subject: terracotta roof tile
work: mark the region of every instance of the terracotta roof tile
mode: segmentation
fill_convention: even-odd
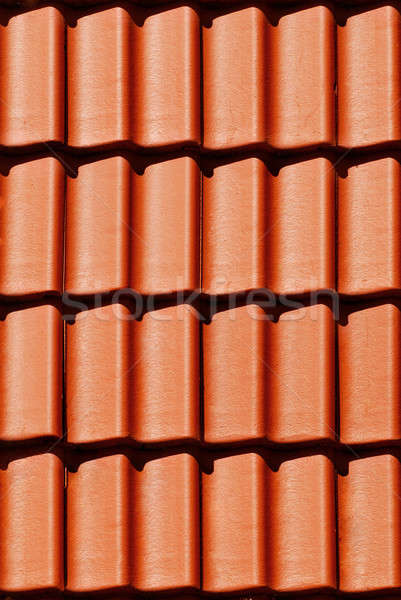
[[[129,328],[130,327],[129,312],[123,305],[114,304],[79,313],[74,324],[66,324],[66,406],[68,440],[73,443],[94,442],[128,437],[130,429],[129,423],[130,381],[132,376]]]
[[[29,295],[39,292],[60,293],[63,288],[63,231],[64,209],[64,169],[54,157],[48,157],[16,164],[10,170],[8,175],[0,174],[0,195],[1,199],[0,210],[0,293],[8,296]]]
[[[377,292],[389,292],[401,288],[401,245],[399,233],[401,216],[399,204],[399,197],[401,182],[401,167],[398,161],[390,157],[386,157],[350,167],[346,178],[338,177],[338,288],[341,293],[350,295]]]
[[[275,442],[302,442],[335,438],[335,366],[334,357],[335,349],[333,316],[327,305],[318,305],[296,309],[283,314],[277,323],[267,322],[268,328],[267,333],[266,374],[268,390],[267,429],[269,439]]]
[[[143,175],[134,176],[132,184],[132,219],[131,232],[132,244],[131,249],[132,255],[131,286],[142,293],[147,294],[173,293],[177,290],[193,290],[199,288],[199,234],[200,172],[196,161],[187,156],[155,163],[146,168]]]
[[[132,114],[132,137],[136,144],[146,147],[200,144],[200,21],[198,12],[191,4],[140,13],[141,22],[134,25],[133,36],[133,65],[136,75],[133,79],[133,99],[135,103],[135,109]]]
[[[334,589],[336,585],[336,561],[334,473],[332,463],[324,456],[320,455],[289,460],[283,463],[277,472],[271,474],[269,501],[270,528],[269,579],[270,586],[276,590],[286,592],[295,591],[299,592],[316,589]]]
[[[204,402],[204,430],[205,441],[212,443],[231,442],[262,439],[266,437],[267,417],[266,336],[266,325],[263,309],[255,304],[217,313],[213,318],[211,323],[203,327]]]
[[[133,539],[136,540],[132,574],[134,587],[140,591],[182,590],[189,588],[199,588],[200,579],[199,542],[199,474],[197,462],[194,457],[188,454],[179,454],[148,461],[142,471],[134,470],[132,479],[133,509]]]
[[[155,443],[199,438],[200,431],[199,414],[199,324],[195,309],[189,306],[169,307],[146,314],[141,321],[134,321],[127,308],[119,303],[79,313],[75,323],[67,325],[66,340],[66,396],[68,441],[73,443],[122,441],[130,437],[141,443]]]
[[[199,478],[196,460],[188,454],[172,455],[149,461],[141,471],[133,469],[125,456],[115,455],[89,461],[80,465],[76,473],[68,474],[68,511],[67,548],[68,552],[67,573],[67,588],[75,592],[86,592],[104,589],[123,589],[132,586],[137,590],[150,591],[199,587]],[[174,515],[170,510],[175,507]]]
[[[133,322],[132,337],[133,378],[131,408],[131,425],[133,438],[140,442],[165,442],[177,440],[198,440],[200,435],[200,414],[199,397],[200,387],[199,358],[199,317],[195,309],[187,305],[165,308],[145,314],[142,320]]]
[[[284,149],[330,145],[335,144],[334,94],[335,54],[335,21],[332,11],[327,6],[319,5],[292,11],[282,10],[276,15],[268,31],[268,82],[266,104],[269,108],[267,112],[267,141],[273,148]]]
[[[276,177],[272,177],[267,203],[268,217],[268,227],[265,235],[268,266],[266,279],[267,287],[280,294],[302,293],[320,289],[331,289],[335,287],[334,278],[335,263],[334,258],[334,173],[331,163],[323,157],[284,166]]]
[[[199,142],[200,129],[199,98],[199,18],[196,11],[190,6],[182,6],[158,12],[137,9],[133,20],[126,8],[116,7],[86,14],[77,19],[76,26],[68,28],[67,46],[68,50],[68,106],[69,114],[68,143],[73,146],[82,147],[132,141],[137,145],[149,147]],[[134,80],[130,73],[135,73]]]
[[[72,294],[82,295],[126,288],[129,284],[130,222],[131,188],[130,184],[131,170],[128,161],[118,156],[81,165],[77,178],[67,178],[66,199],[66,246],[65,269],[65,289]]]
[[[216,593],[265,588],[267,584],[267,509],[266,502],[267,468],[263,460],[259,455],[252,453],[234,456],[228,456],[215,461],[212,474],[202,474],[202,530],[203,552],[203,587],[206,591]]]
[[[400,204],[401,124],[400,5],[398,1],[369,5],[365,0],[344,3],[242,2],[227,0],[184,2],[73,0],[15,3],[3,0],[0,17],[0,596],[26,599],[85,596],[188,600],[235,597],[328,599],[361,595],[393,596],[400,593],[401,287]]]
[[[334,359],[334,328],[330,309],[323,305],[295,310],[281,316],[277,324],[268,320],[260,306],[252,305],[217,313],[210,324],[204,326],[203,339],[204,373],[204,414],[205,440],[212,443],[266,440],[277,443],[303,442],[335,438]]]
[[[269,188],[269,174],[264,162],[258,158],[249,158],[220,165],[214,168],[212,175],[203,177],[203,207],[202,288],[207,293],[214,294],[231,293],[242,290],[264,288],[266,281],[266,272],[268,257],[266,253],[265,234],[268,224],[268,214],[266,208],[266,200]],[[235,210],[227,210],[227,206],[235,206]]]
[[[5,527],[0,532],[1,563],[0,568],[0,586],[6,593],[59,590],[84,593],[106,591],[115,593],[129,591],[160,593],[166,591],[180,593],[198,590],[219,595],[240,592],[306,593],[333,592],[336,588],[337,563],[340,575],[339,590],[346,593],[396,589],[400,588],[398,534],[399,525],[400,463],[394,456],[388,454],[351,459],[346,472],[337,475],[332,461],[325,455],[283,455],[277,470],[258,452],[226,453],[213,459],[211,469],[204,470],[190,453],[157,453],[140,466],[118,451],[106,456],[92,456],[67,473],[65,507],[63,498],[64,472],[62,461],[52,453],[14,458],[0,474],[0,486],[3,499],[0,510]],[[63,574],[63,512],[66,525],[66,581]],[[36,552],[39,542],[46,552]],[[24,569],[20,568],[21,555],[24,559]],[[339,528],[336,533],[336,510]]]
[[[0,77],[0,95],[2,99],[0,115],[0,145],[9,146],[25,146],[38,143],[53,141],[60,142],[64,141],[64,20],[61,11],[51,5],[34,11],[23,12],[12,16],[6,26],[0,26],[0,41],[1,55],[8,58],[3,61]]]
[[[115,7],[105,10],[83,14],[72,27],[67,28],[68,141],[72,146],[85,147],[98,144],[106,144],[116,141],[125,141],[130,139],[130,64],[131,54],[130,47],[131,21],[128,11],[121,7]]]
[[[203,30],[203,92],[204,114],[204,144],[207,149],[223,149],[256,145],[264,142],[266,135],[265,93],[267,71],[266,67],[267,59],[267,20],[263,10],[255,5],[231,12],[219,11],[211,12]]]
[[[400,8],[398,4],[373,7],[368,10],[353,9],[349,11],[345,24],[339,24],[337,28],[338,60],[338,141],[341,146],[356,147],[388,143],[401,138],[401,122],[399,106],[399,100],[401,92],[401,75],[400,71],[401,51],[400,37],[401,29],[401,19]]]
[[[49,305],[43,305],[9,312],[4,320],[0,320],[0,393],[2,400],[0,406],[0,440],[13,441],[52,436],[57,437],[62,435],[62,320],[56,307]]]
[[[79,466],[77,471],[68,474],[67,498],[68,517],[67,522],[67,589],[73,592],[88,592],[96,590],[127,588],[130,584],[130,514],[131,510],[130,481],[130,464],[128,459],[121,455],[113,455],[86,462]]]
[[[357,460],[350,463],[348,476],[338,477],[338,513],[340,569],[339,574],[341,591],[348,592],[373,591],[400,587],[400,556],[399,541],[400,513],[400,463],[391,455],[383,455]]]
[[[399,370],[401,345],[400,340],[400,310],[394,304],[384,304],[353,312],[348,317],[348,323],[338,329],[339,355],[340,428],[341,440],[345,443],[368,443],[401,439],[400,419],[401,385]]]
[[[61,460],[51,454],[44,454],[19,459],[11,462],[6,470],[0,470],[0,487],[2,500],[0,509],[1,519],[4,525],[0,534],[1,561],[0,574],[0,588],[12,593],[29,591],[58,590],[63,589],[63,504],[64,470]]]

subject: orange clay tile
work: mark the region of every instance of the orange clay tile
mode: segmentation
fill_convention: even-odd
[[[335,143],[334,113],[335,29],[335,17],[327,6],[320,5],[291,11],[284,11],[279,17],[277,25],[269,25],[267,50],[268,62],[268,91],[266,104],[267,126],[267,141],[273,148],[284,149],[329,145]]]
[[[280,294],[301,293],[316,290],[334,288],[334,193],[335,189],[334,172],[331,162],[323,157],[290,164],[282,168],[276,177],[271,176],[269,180],[269,191],[267,201],[267,209],[268,220],[265,239],[267,258],[267,287]]]
[[[316,455],[289,460],[282,463],[277,471],[270,474],[268,522],[269,540],[268,566],[269,576],[269,585],[272,589],[282,592],[297,592],[321,589],[332,589],[336,587],[335,501],[334,472],[332,464],[326,456]]]
[[[199,587],[199,567],[200,563],[199,548],[199,471],[198,464],[194,457],[188,454],[177,454],[159,458],[146,463],[142,471],[133,471],[132,494],[133,509],[132,516],[133,555],[132,570],[132,580],[134,588],[142,591],[157,592]]]
[[[267,19],[262,9],[254,6],[243,8],[235,8],[229,11],[211,11],[205,14],[205,20],[202,32],[203,48],[203,102],[204,124],[204,146],[211,150],[222,150],[239,147],[250,146],[263,143],[266,135],[266,108],[265,104],[268,55],[267,50]]]
[[[126,9],[122,7],[113,7],[108,9],[81,14],[74,26],[67,27],[68,71],[68,145],[82,147],[126,141],[130,138],[130,81],[132,66],[130,62],[131,48],[130,44],[131,26],[131,19]]]
[[[266,434],[266,414],[269,404],[273,399],[267,397],[266,382],[266,318],[263,309],[254,305],[250,305],[221,312],[214,315],[211,323],[203,326],[204,399],[204,436],[207,443],[230,443],[264,438]]]
[[[346,593],[363,592],[373,592],[384,589],[400,588],[401,582],[400,529],[401,529],[400,504],[401,489],[400,482],[400,465],[397,459],[389,455],[381,455],[352,461],[349,466],[349,473],[344,476],[339,475],[338,482],[339,590]]]
[[[79,313],[74,324],[66,324],[66,396],[67,418],[67,438],[69,442],[76,443],[95,442],[126,438],[129,434],[130,378],[132,377],[133,363],[129,343],[129,333],[131,325],[129,310],[122,305],[114,304]]]
[[[191,306],[185,304],[147,312],[141,321],[133,322],[132,337],[132,364],[131,423],[131,434],[136,441],[154,443],[199,438],[199,421],[200,417],[199,396],[199,316]]]
[[[24,146],[52,141],[63,142],[64,138],[64,18],[59,10],[51,5],[32,11],[28,11],[13,15],[7,25],[0,25],[0,52],[3,59],[0,74],[0,96],[2,100],[0,110],[0,145],[13,146]]]
[[[130,464],[128,459],[120,454],[88,461],[80,465],[77,472],[68,473],[67,502],[68,517],[67,522],[67,589],[72,592],[86,593],[99,590],[124,588],[130,586],[130,514],[132,510],[132,504],[130,496]]]
[[[339,24],[337,28],[338,80],[338,144],[347,147],[357,147],[380,144],[401,140],[401,115],[399,101],[401,94],[401,16],[398,4],[388,4],[383,6],[365,8],[364,11],[359,7],[349,12],[345,24]]]
[[[130,188],[131,170],[128,162],[124,157],[118,156],[89,163],[80,167],[77,179],[68,178],[66,196],[66,264],[65,287],[67,292],[75,294],[87,294],[111,291],[128,287],[129,275],[130,207]]]
[[[267,236],[269,235],[268,216],[266,209],[266,200],[269,194],[267,167],[259,158],[250,158],[220,165],[214,168],[212,177],[203,176],[203,291],[210,294],[230,293],[252,289],[265,287],[267,255],[265,249]]]
[[[383,292],[401,288],[401,209],[399,199],[401,187],[401,168],[399,162],[389,157],[363,163],[349,168],[347,176],[338,178],[338,291],[347,295]]]
[[[59,311],[54,306],[45,305],[8,312],[5,320],[0,321],[0,440],[13,441],[42,437],[62,435],[62,321]]]
[[[334,315],[327,305],[318,304],[313,306],[296,309],[283,314],[276,323],[267,320],[267,339],[265,361],[267,407],[266,426],[268,439],[276,443],[291,442],[302,442],[335,438],[334,376],[335,372],[334,355],[335,351],[334,328]]]
[[[338,332],[339,354],[340,418],[340,431],[341,441],[348,444],[359,443],[381,442],[401,438],[400,410],[401,406],[401,375],[400,371],[401,357],[401,320],[399,308],[392,304],[384,304],[379,306],[358,310],[349,314],[347,325],[339,325]]]
[[[52,590],[59,590],[63,588],[63,496],[64,468],[59,458],[50,454],[44,454],[19,459],[11,462],[6,470],[0,470],[0,517],[3,524],[0,531],[0,587],[3,592],[9,593]]]
[[[156,163],[147,167],[143,175],[133,173],[132,192],[132,245],[131,249],[132,255],[131,287],[142,294],[166,294],[181,290],[193,290],[199,287],[199,228],[200,176],[199,169],[195,161],[188,156]]]
[[[268,506],[267,501],[267,468],[263,459],[258,454],[251,453],[235,456],[228,456],[215,460],[213,464],[213,473],[202,473],[202,537],[203,559],[203,590],[214,593],[233,592],[250,589],[258,589],[266,587],[266,564],[269,535],[267,529]]]
[[[64,197],[64,169],[56,159],[49,157],[20,163],[12,167],[8,175],[0,175],[0,294],[9,295],[25,295],[58,292],[62,291]]]
[[[133,106],[131,110],[132,138],[136,144],[146,147],[199,144],[200,138],[200,26],[198,11],[192,6],[184,5],[144,11],[142,15],[143,23],[137,24],[133,19],[133,63],[132,98]]]

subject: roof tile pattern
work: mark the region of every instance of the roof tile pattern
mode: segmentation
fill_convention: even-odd
[[[69,0],[19,5],[5,1],[0,8],[0,572],[0,595],[36,599],[47,597],[158,598],[162,595],[184,600],[202,597],[323,597],[399,594],[401,587],[400,521],[401,359],[400,165],[401,7],[398,1],[371,5],[216,1],[149,3]]]
[[[76,149],[126,143],[145,148],[203,144],[208,150],[222,150],[257,145],[283,150],[335,145],[338,121],[338,145],[349,148],[382,145],[401,141],[398,101],[400,93],[400,7],[398,3],[361,10],[348,7],[343,15],[325,5],[306,6],[292,11],[285,7],[242,6],[202,8],[186,3],[178,5],[166,4],[164,9],[127,5],[70,11],[63,7],[45,6],[34,11],[16,12],[5,9],[0,35],[3,53],[14,57],[2,69],[0,86],[4,100],[0,146],[23,146],[53,141],[67,143]],[[38,95],[37,77],[43,82]],[[16,51],[23,43],[26,53]],[[200,36],[202,40],[202,76]],[[65,60],[67,87],[64,82]],[[335,86],[335,64],[338,71]],[[36,57],[32,64],[28,56]]]

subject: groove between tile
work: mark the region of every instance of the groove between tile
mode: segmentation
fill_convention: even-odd
[[[334,518],[335,478],[339,481],[338,493],[340,530],[337,534],[340,543],[341,591],[346,592],[380,592],[399,588],[397,541],[396,527],[400,514],[397,498],[400,482],[400,456],[393,453],[361,454],[336,463],[319,451],[272,456],[247,450],[241,453],[216,454],[203,463],[183,450],[174,454],[125,455],[116,450],[112,454],[87,457],[69,469],[67,492],[67,518],[74,516],[67,529],[67,590],[88,594],[121,588],[122,596],[126,595],[129,575],[128,561],[123,573],[119,568],[120,562],[130,560],[130,548],[127,538],[121,547],[115,535],[131,536],[127,529],[128,501],[134,502],[133,526],[154,532],[148,539],[138,535],[132,545],[155,557],[153,565],[164,582],[166,575],[171,585],[158,587],[146,567],[142,570],[142,555],[137,553],[133,587],[154,596],[164,591],[184,590],[189,580],[190,587],[199,588],[196,564],[200,559],[197,539],[200,521],[198,499],[203,498],[203,560],[207,562],[207,574],[203,590],[217,595],[272,588],[281,595],[291,592],[316,592],[327,588],[330,597],[335,592],[333,543],[335,534],[332,522]],[[61,492],[63,488],[64,463],[55,453],[14,457],[1,472],[0,480],[3,496],[2,511],[10,527],[0,534],[0,543],[3,547],[2,560],[9,560],[7,573],[0,567],[1,588],[12,594],[29,590],[26,572],[20,573],[15,567],[16,551],[25,552],[36,541],[19,535],[21,527],[33,505],[36,516],[34,528],[43,527],[39,534],[57,551],[61,543]],[[253,536],[260,520],[272,513],[275,527],[257,529],[271,549],[267,562],[262,550],[256,556],[258,570],[256,574],[234,565],[247,563],[243,554],[251,548],[233,545],[238,530],[229,526],[234,521],[241,529],[243,538]],[[48,566],[45,553],[36,563],[36,589],[61,588],[62,560]],[[156,556],[155,552],[168,542],[172,535],[180,545],[189,543],[191,550],[180,557],[190,569],[190,581],[181,569],[165,570],[169,559],[165,552]],[[165,492],[154,499],[162,514],[171,503],[180,503],[182,508],[172,521],[155,521],[146,499],[156,489]],[[112,577],[105,582],[105,569],[99,570],[94,558],[99,551],[104,552],[105,539],[96,535],[96,527],[101,524],[109,538],[107,573]],[[369,522],[373,517],[384,530],[374,544],[370,544]],[[379,565],[383,551],[388,557],[388,570],[363,570],[363,564]],[[247,480],[245,492],[252,495],[255,513],[251,515],[242,509],[248,500],[240,485]],[[114,518],[113,505],[119,510],[120,501],[122,512],[118,530],[106,526]],[[382,481],[379,498],[369,478],[372,469]],[[350,514],[361,524],[359,529],[348,528],[346,535],[342,533]],[[223,494],[227,503],[216,512],[216,500]],[[291,544],[291,557],[283,569],[278,564],[288,553]],[[354,541],[366,551],[356,556],[352,551]],[[198,491],[196,482],[199,466],[202,476],[202,488]],[[43,482],[32,497],[32,486],[39,477]],[[304,552],[302,546],[305,538],[315,542]],[[191,511],[187,513],[184,505],[190,498]],[[217,560],[209,555],[218,548]],[[97,513],[96,508],[105,503],[105,509]],[[25,500],[31,492],[31,507]],[[95,510],[86,514],[88,504]],[[285,518],[274,521],[274,514]],[[311,503],[315,505],[316,513],[310,510]],[[292,501],[296,491],[297,505]],[[271,512],[265,512],[268,501]],[[229,576],[234,567],[236,576]],[[301,539],[293,538],[302,532]]]
[[[77,149],[104,149],[113,145],[148,150],[200,146],[200,112],[204,117],[204,146],[210,150],[223,150],[268,148],[280,151],[335,147],[335,123],[337,119],[340,148],[399,148],[401,132],[397,106],[397,90],[401,85],[398,64],[401,60],[398,44],[385,45],[386,34],[396,41],[401,27],[400,5],[366,6],[364,10],[337,5],[317,5],[276,7],[266,3],[248,7],[217,5],[213,8],[197,5],[172,5],[168,3],[146,9],[131,3],[120,7],[104,4],[85,10],[47,4],[38,9],[20,13],[3,8],[5,22],[11,17],[8,25],[3,27],[0,38],[11,48],[25,38],[32,55],[40,55],[35,38],[26,36],[24,25],[28,18],[36,19],[44,34],[53,31],[51,58],[55,64],[34,64],[48,76],[43,79],[51,91],[46,98],[58,98],[54,105],[44,101],[37,106],[28,127],[18,127],[20,115],[29,115],[36,107],[28,89],[35,88],[25,59],[17,54],[13,69],[4,71],[0,85],[6,98],[11,94],[12,111],[5,101],[3,137],[0,142],[3,149],[27,150],[51,143],[60,148],[65,141]],[[68,114],[70,139],[66,140],[60,106],[64,101],[64,61],[58,56],[64,52],[63,34],[64,20],[68,31],[67,51],[70,55],[66,74],[69,79],[66,102],[71,104]],[[291,74],[284,66],[287,57],[296,54],[305,43],[315,63],[303,61]],[[236,70],[218,46],[224,47],[234,39],[244,68]],[[143,81],[138,89],[130,90],[127,63],[135,62],[135,70]],[[187,39],[188,45],[174,46],[174,53],[164,51],[174,30],[175,39]],[[103,32],[103,58],[92,50],[92,42]],[[310,110],[311,99],[306,97],[309,90],[318,92],[320,103],[312,114]],[[336,70],[338,75],[338,120],[334,113],[335,94],[334,85]],[[381,39],[383,51],[379,56],[371,45],[371,39]],[[266,43],[274,45],[270,63],[265,61]],[[136,112],[129,116],[132,92],[135,96]],[[297,88],[303,91],[294,105],[292,98]],[[165,70],[175,74],[173,79],[162,77]],[[277,92],[288,99],[283,103],[276,100]],[[121,74],[117,81],[109,74],[117,70]],[[201,74],[203,83],[203,108],[201,112]],[[116,34],[121,46],[119,53],[114,42]],[[85,54],[85,61],[74,60],[76,55]],[[264,85],[267,78],[271,82],[265,94]],[[204,37],[199,45],[199,32],[202,27]],[[316,60],[316,47],[324,49]],[[379,111],[380,102],[386,106],[387,111]],[[353,100],[356,95],[360,100],[357,106]],[[305,30],[309,32],[307,38],[302,37]],[[265,103],[272,108],[266,113]],[[359,52],[352,52],[356,43]],[[251,67],[247,68],[252,53]]]

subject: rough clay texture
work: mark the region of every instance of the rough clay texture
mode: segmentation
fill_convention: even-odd
[[[72,0],[42,3],[2,1],[0,12],[0,596],[8,599],[137,598],[191,600],[201,597],[239,599],[396,597],[401,591],[401,6],[398,0],[378,3],[238,3],[234,0],[179,2],[115,2]]]

